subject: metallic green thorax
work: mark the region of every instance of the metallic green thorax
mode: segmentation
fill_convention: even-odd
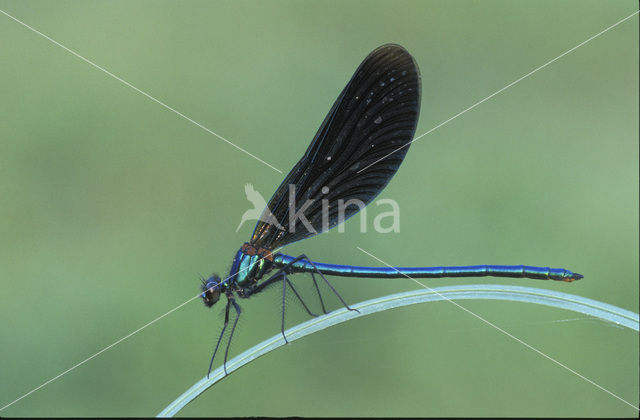
[[[243,247],[236,253],[229,276],[230,284],[236,284],[238,289],[242,289],[251,286],[264,276],[264,274],[272,269],[272,263],[270,260],[259,254],[248,254]]]

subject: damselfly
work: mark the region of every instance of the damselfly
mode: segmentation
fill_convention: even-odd
[[[258,222],[250,240],[236,252],[228,278],[222,279],[215,274],[202,283],[202,296],[206,306],[212,307],[224,293],[226,300],[224,326],[216,344],[209,367],[209,372],[229,322],[231,307],[235,314],[224,356],[225,374],[229,347],[242,310],[235,298],[247,298],[260,292],[271,285],[280,284],[282,288],[282,334],[285,340],[285,296],[289,288],[310,316],[314,316],[290,280],[289,274],[310,272],[322,310],[327,313],[316,275],[325,283],[347,309],[352,310],[327,279],[327,275],[351,277],[396,278],[408,276],[414,278],[471,277],[489,276],[560,280],[570,282],[584,276],[564,269],[518,265],[514,266],[485,265],[452,267],[367,267],[319,263],[310,260],[305,254],[293,257],[275,251],[283,246],[328,230],[352,216],[369,203],[383,190],[400,166],[412,141],[419,115],[421,90],[419,69],[414,59],[402,46],[387,44],[376,49],[365,58],[335,102],[302,158],[293,168],[273,195]],[[350,199],[363,205],[344,206]],[[309,203],[297,209],[296,204]],[[299,219],[304,226],[297,226]]]

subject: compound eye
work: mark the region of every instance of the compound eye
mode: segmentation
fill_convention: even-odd
[[[210,294],[209,300],[211,301],[211,305],[215,304],[219,299],[221,294],[219,290],[218,289],[214,289]]]
[[[215,288],[213,289],[209,289],[203,293],[203,300],[206,306],[210,307],[212,306],[219,300],[221,292]]]
[[[213,306],[220,298],[221,293],[220,284],[220,278],[214,274],[206,283],[202,285],[203,292],[201,296],[206,306],[209,307]]]

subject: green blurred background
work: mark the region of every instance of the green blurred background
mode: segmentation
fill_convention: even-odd
[[[0,192],[0,349],[0,407],[199,293],[199,274],[226,273],[237,248],[250,237],[253,222],[234,232],[248,203],[243,186],[251,182],[267,199],[284,177],[5,16],[0,14]],[[1,1],[0,8],[287,173],[301,156],[329,108],[362,59],[377,46],[389,42],[401,43],[416,58],[422,73],[422,111],[416,135],[421,134],[637,10],[637,1],[333,1],[303,2]],[[569,268],[586,276],[574,284],[510,279],[431,280],[426,285],[479,283],[518,284],[569,292],[638,312],[638,15],[414,143],[397,175],[379,198],[396,199],[401,209],[400,233],[376,234],[372,223],[380,208],[369,209],[367,233],[359,233],[359,216],[348,221],[344,234],[334,231],[287,247],[287,254],[306,253],[318,261],[376,266],[356,245],[396,265],[527,264]],[[636,416],[636,410],[445,301],[384,312],[325,330],[265,356],[217,384],[181,413],[193,416]],[[204,375],[222,320],[223,304],[207,311],[198,299],[5,410],[3,416],[152,416]],[[463,305],[636,406],[638,402],[638,334],[572,313],[536,305],[466,300]],[[279,331],[279,294],[273,291],[241,303],[245,312],[232,348],[234,355]],[[417,288],[411,280],[332,279],[348,303]],[[289,325],[306,318],[294,304]]]

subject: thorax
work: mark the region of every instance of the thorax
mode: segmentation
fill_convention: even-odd
[[[273,268],[273,255],[270,250],[263,248],[257,248],[246,242],[237,252],[233,261],[229,277],[230,283],[234,285],[235,291],[243,298],[243,290],[249,288],[254,285],[267,273]]]

